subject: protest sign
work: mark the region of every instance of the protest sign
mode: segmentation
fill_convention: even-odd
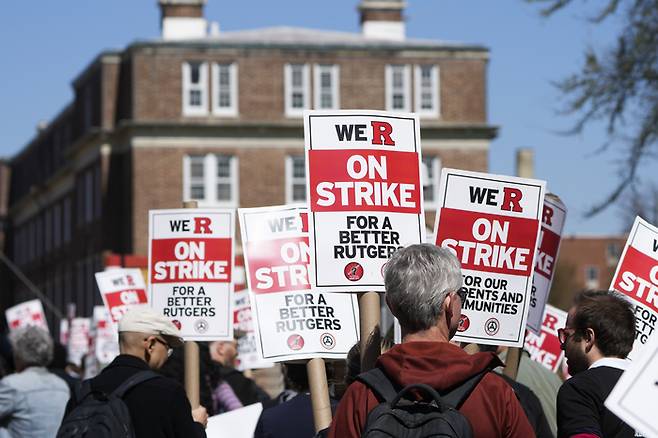
[[[564,358],[564,352],[561,347],[557,334],[557,330],[566,326],[567,313],[550,305],[546,304],[541,327],[541,331],[538,335],[531,332],[526,334],[524,349],[530,354],[530,358],[552,371],[557,373]]]
[[[639,359],[632,362],[628,369],[624,372],[605,402],[605,406],[617,416],[636,430],[636,436],[640,436],[637,432],[648,438],[658,438],[658,423],[655,419],[656,413],[655,405],[658,398],[658,336],[651,336],[644,346],[644,350]]]
[[[421,153],[419,121],[416,115],[367,111],[307,111],[304,118],[307,175],[308,179],[307,189],[310,208],[309,225],[311,254],[311,266],[318,266],[310,276],[314,290],[325,292],[384,292],[383,267],[394,252],[407,245],[424,242],[425,236],[421,174]]]
[[[538,336],[542,330],[542,322],[545,318],[544,311],[548,298],[555,269],[555,264],[558,256],[561,237],[566,217],[567,209],[558,197],[549,193],[545,195],[542,217],[542,223],[535,262],[532,291],[529,303],[529,310],[527,322],[527,328]]]
[[[636,323],[636,336],[633,349],[629,355],[630,359],[636,359],[654,332],[658,318],[658,229],[641,218],[636,217],[615,273],[612,280],[610,288],[620,292],[630,299],[633,304]]]
[[[240,371],[250,369],[267,368],[274,365],[270,362],[261,359],[257,346],[257,342],[252,317],[252,309],[248,289],[234,292],[234,308],[233,312],[234,318],[233,322],[234,326],[234,333],[237,333],[236,347],[237,351],[237,356],[235,364],[235,368]]]
[[[68,319],[62,319],[61,321],[60,319],[59,330],[59,342],[65,347],[68,343],[69,327],[69,323]]]
[[[358,339],[358,307],[355,296],[312,291],[309,278],[309,250],[307,226],[304,218],[308,210],[298,207],[282,206],[239,210],[244,257],[251,297],[258,350],[264,360],[279,361],[319,357],[330,358],[343,358]]]
[[[180,329],[184,340],[233,340],[231,307],[234,224],[234,210],[210,209],[178,209],[173,210],[150,210],[149,215],[149,303],[156,311],[171,319]]]
[[[262,403],[256,403],[222,414],[213,416],[208,418],[207,427],[205,433],[208,438],[225,438],[229,430],[231,438],[253,438],[255,430],[263,408]]]
[[[9,308],[5,311],[9,331],[28,326],[36,326],[48,331],[48,328],[41,300],[36,299],[24,302]]]
[[[473,172],[444,168],[442,172],[440,196],[435,228],[436,244],[453,252],[461,262],[464,288],[467,292],[466,302],[462,304],[462,313],[458,332],[454,339],[462,342],[522,347],[531,292],[536,246],[540,229],[545,190],[545,181]]]
[[[148,303],[146,292],[146,288],[140,269],[124,269],[116,268],[96,273],[95,276],[103,301],[111,317],[111,322],[117,324],[123,315],[132,307],[136,305],[144,305]]]
[[[119,353],[117,326],[113,322],[109,312],[105,306],[95,306],[93,310],[92,333],[92,349],[98,362],[103,365],[109,364]]]
[[[69,341],[67,347],[68,357],[68,361],[79,366],[82,364],[82,360],[89,351],[90,345],[90,340],[91,318],[73,318],[70,323],[69,336]]]

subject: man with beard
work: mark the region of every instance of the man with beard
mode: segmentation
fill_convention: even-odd
[[[637,436],[634,430],[604,407],[604,402],[630,362],[626,358],[632,348],[635,337],[635,320],[631,303],[617,293],[610,291],[585,291],[578,295],[569,311],[565,328],[558,329],[558,336],[568,362],[569,373],[573,376],[563,384],[558,393],[557,408],[558,438],[574,438],[633,437]]]

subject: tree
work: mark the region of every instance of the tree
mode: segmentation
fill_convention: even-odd
[[[610,141],[601,146],[601,151],[609,149],[611,144],[619,144],[622,158],[616,187],[611,193],[588,211],[587,216],[591,217],[616,202],[627,189],[632,189],[638,185],[638,169],[643,160],[655,154],[658,143],[658,0],[607,0],[591,19],[595,23],[600,23],[614,15],[620,15],[623,21],[622,28],[613,45],[597,54],[593,49],[586,49],[583,66],[579,70],[556,84],[567,100],[565,113],[577,115],[577,119],[569,133],[579,133],[594,120],[605,120]],[[542,15],[549,16],[571,4],[574,0],[525,0],[534,3],[546,3]],[[619,143],[613,143],[611,139],[617,139]]]

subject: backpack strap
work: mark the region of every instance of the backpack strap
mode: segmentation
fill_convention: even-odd
[[[366,372],[359,374],[356,379],[357,380],[365,384],[374,392],[378,399],[390,403],[395,399],[398,393],[390,380],[381,369],[376,367]]]
[[[135,386],[146,381],[157,378],[162,376],[150,370],[145,370],[137,373],[124,382],[109,395],[121,398],[123,398],[126,392]]]
[[[482,379],[490,370],[486,369],[471,377],[447,393],[442,395],[443,402],[458,410]]]
[[[73,398],[74,405],[76,406],[84,400],[88,396],[93,392],[91,387],[91,383],[90,379],[88,379],[83,381],[76,384],[74,389]]]

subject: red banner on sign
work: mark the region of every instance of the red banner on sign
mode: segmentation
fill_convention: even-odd
[[[308,237],[301,237],[297,238],[288,238],[247,242],[247,252],[250,271],[250,283],[253,292],[257,294],[287,291],[308,290],[310,286],[308,273],[309,253]]]
[[[179,282],[183,283],[208,282],[231,283],[231,250],[232,240],[228,238],[201,239],[197,238],[178,239],[153,239],[151,257],[151,284],[158,283]]]
[[[349,211],[377,211],[411,213],[419,214],[421,212],[420,191],[422,187],[420,182],[418,154],[414,152],[408,152],[373,150],[310,150],[309,154],[310,184],[310,209],[314,212]]]
[[[537,253],[537,259],[535,265],[535,271],[550,281],[554,269],[561,237],[557,234],[549,230],[545,227],[542,227],[541,236],[541,241],[539,249]]]
[[[629,246],[619,269],[618,274],[613,283],[613,288],[624,293],[630,297],[642,303],[656,312],[658,312],[658,261],[644,254],[633,247]]]
[[[461,263],[462,269],[468,269],[480,271],[524,276],[528,276],[531,272],[537,234],[538,220],[532,219],[489,214],[446,208],[442,208],[436,241],[437,245],[456,251],[457,257]]]

